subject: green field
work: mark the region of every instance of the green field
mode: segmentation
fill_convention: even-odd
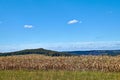
[[[92,72],[86,71],[88,72],[84,71],[80,71],[82,72],[78,71],[49,71],[51,70],[47,71],[42,71],[38,70],[38,71],[33,70],[35,71],[20,70],[4,70],[0,71],[0,80],[120,80],[120,73],[108,72],[107,73],[103,72]]]

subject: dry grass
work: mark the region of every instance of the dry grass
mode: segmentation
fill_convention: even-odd
[[[79,71],[101,71],[110,72],[108,71],[113,72],[120,72],[120,56],[113,56],[115,57],[111,56],[84,56],[68,57],[53,57],[38,55],[26,55],[24,56],[12,56],[4,57],[0,57],[0,70],[22,70],[26,69],[31,70],[62,70]]]

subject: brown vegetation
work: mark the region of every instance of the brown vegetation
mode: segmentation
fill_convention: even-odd
[[[26,55],[22,56],[22,55],[20,56],[14,56],[0,57],[0,70],[11,70],[15,69],[19,70],[23,69],[34,70],[70,70],[75,71],[73,70],[77,71],[86,70],[90,71],[88,70],[95,71],[105,71],[120,72],[120,56],[113,56],[115,57],[111,56],[79,56],[63,57],[53,57],[38,55]]]

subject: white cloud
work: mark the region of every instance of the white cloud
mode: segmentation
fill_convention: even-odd
[[[23,44],[9,45],[0,45],[0,52],[4,52],[15,51],[25,49],[29,49],[42,48],[58,51],[75,51],[90,50],[120,50],[120,41],[106,41],[108,42],[104,41],[99,41],[97,42],[66,42],[68,43],[63,42],[59,43],[61,42],[57,43],[39,43],[27,44]]]
[[[82,22],[75,19],[72,20],[68,21],[68,24],[74,24],[80,22],[80,23]]]
[[[27,29],[33,28],[33,25],[24,25],[24,28],[29,28]]]
[[[53,46],[49,45],[46,47],[44,48],[58,51],[72,51],[87,50],[119,50],[120,48],[120,41],[110,41],[106,42],[102,41],[104,42],[100,41],[102,42],[98,41],[100,42],[76,42],[66,43],[62,43],[58,44],[58,43],[51,45]]]

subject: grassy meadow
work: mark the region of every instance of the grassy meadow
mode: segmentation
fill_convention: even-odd
[[[102,72],[98,72],[82,71],[83,72],[79,71],[52,71],[54,70],[50,71],[52,70],[46,71],[38,71],[40,70],[35,71],[19,70],[8,70],[4,71],[0,71],[0,80],[120,80],[120,73],[112,72],[106,72],[108,73]]]
[[[12,56],[0,57],[0,80],[120,80],[120,56],[80,56],[60,57],[54,57],[39,55],[21,55],[17,56]]]

